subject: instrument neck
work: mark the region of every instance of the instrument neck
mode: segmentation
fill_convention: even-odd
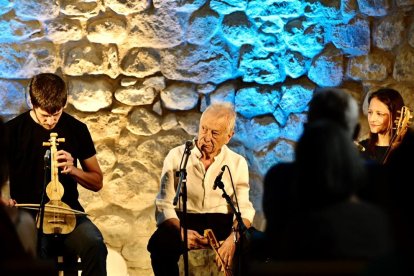
[[[57,154],[57,150],[56,146],[51,146],[51,161],[50,165],[51,169],[51,179],[50,184],[53,185],[57,185],[58,181],[58,175],[57,160],[56,158]]]

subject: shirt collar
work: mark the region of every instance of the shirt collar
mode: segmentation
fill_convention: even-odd
[[[214,157],[214,161],[218,161],[223,159],[224,157],[224,152],[227,151],[228,148],[227,145],[223,145],[220,152],[217,156]],[[191,152],[199,159],[201,159],[202,155],[201,151],[200,150],[196,145]]]

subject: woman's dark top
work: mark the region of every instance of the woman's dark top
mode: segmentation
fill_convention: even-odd
[[[369,139],[365,139],[358,143],[365,149],[361,152],[361,156],[366,160],[371,160],[377,163],[382,164],[385,157],[385,155],[389,147],[387,146],[375,146],[372,152],[369,148],[368,145]]]
[[[360,188],[357,193],[358,197],[363,200],[370,203],[374,204],[380,207],[384,210],[388,210],[389,206],[389,186],[390,176],[388,171],[388,167],[383,165],[383,161],[386,153],[389,147],[387,146],[375,146],[374,151],[369,153],[368,145],[369,139],[366,139],[358,143],[364,148],[364,151],[361,151],[361,156],[366,160],[365,164],[365,168],[367,173],[367,180]]]

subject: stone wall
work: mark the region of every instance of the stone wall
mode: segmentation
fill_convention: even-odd
[[[339,87],[347,90],[363,105],[366,94],[384,85],[400,90],[409,106],[414,108],[414,0],[309,0],[293,1],[271,0],[35,0],[0,0],[0,116],[6,120],[27,109],[25,93],[29,77],[41,72],[56,72],[62,75],[69,85],[69,104],[66,110],[87,124],[96,143],[99,161],[105,174],[104,187],[98,194],[80,189],[82,204],[103,233],[108,246],[120,254],[127,264],[129,275],[153,275],[145,245],[155,228],[153,200],[158,189],[162,161],[169,149],[196,135],[200,114],[210,102],[225,100],[234,103],[238,112],[237,133],[230,146],[247,158],[250,166],[251,196],[258,214],[254,225],[261,230],[265,225],[261,210],[262,178],[269,167],[278,162],[292,160],[294,143],[301,134],[308,103],[315,88],[323,87]],[[364,135],[367,129],[362,117]]]

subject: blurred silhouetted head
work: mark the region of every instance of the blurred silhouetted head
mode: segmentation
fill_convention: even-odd
[[[359,110],[357,102],[351,95],[344,91],[330,88],[330,89],[315,90],[314,95],[309,104],[308,119],[308,123],[320,120],[330,120],[336,123],[345,129],[354,140],[359,133]]]
[[[296,147],[296,162],[298,170],[298,181],[297,185],[301,196],[300,201],[313,206],[320,207],[347,199],[355,192],[364,180],[365,172],[363,162],[348,133],[344,128],[331,121],[321,120],[308,123],[305,127],[304,132],[302,136],[299,140]]]

